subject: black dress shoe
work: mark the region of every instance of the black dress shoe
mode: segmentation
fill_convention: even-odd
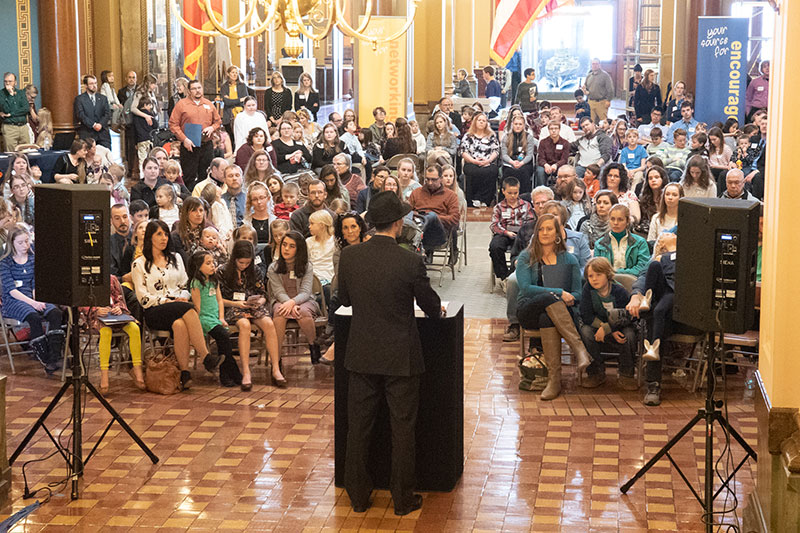
[[[413,501],[411,505],[405,508],[399,508],[395,507],[395,515],[399,516],[403,516],[411,513],[421,508],[423,500],[422,496],[416,493],[413,497]]]
[[[248,384],[243,383],[242,382],[240,386],[241,390],[241,391],[248,392],[252,390],[252,383],[246,383]]]
[[[180,374],[180,382],[182,390],[187,390],[190,388],[192,381],[191,373],[187,370],[182,370]]]
[[[237,384],[234,379],[230,376],[220,376],[220,382],[222,386],[230,388],[233,387],[237,386]]]
[[[278,379],[271,375],[272,385],[278,388],[287,388],[288,384],[285,378],[281,379]]]

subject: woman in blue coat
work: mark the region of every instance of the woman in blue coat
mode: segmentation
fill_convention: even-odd
[[[62,314],[59,308],[52,304],[42,302],[35,300],[34,263],[34,255],[30,242],[30,235],[27,229],[17,226],[10,232],[6,253],[0,262],[0,280],[2,284],[2,313],[4,317],[28,323],[30,327],[30,343],[36,357],[44,366],[47,373],[52,375],[60,366],[65,335],[62,329]],[[48,333],[44,334],[44,323],[48,323]]]
[[[566,340],[577,360],[579,379],[591,361],[578,332],[570,309],[575,309],[580,299],[581,291],[581,275],[577,260],[573,254],[568,253],[558,217],[551,214],[542,214],[538,219],[529,246],[518,256],[516,270],[519,288],[517,314],[521,327],[527,329],[539,329],[545,363],[548,370],[548,383],[541,395],[541,400],[552,400],[561,393],[561,339]],[[551,265],[562,265],[561,272],[553,272],[560,280],[549,280],[545,267]]]

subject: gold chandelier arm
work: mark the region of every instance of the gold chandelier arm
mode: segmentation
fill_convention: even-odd
[[[411,12],[407,15],[405,23],[402,28],[390,36],[383,38],[375,38],[363,34],[363,30],[359,31],[354,30],[342,17],[337,20],[337,27],[345,34],[353,38],[369,42],[374,46],[388,42],[397,39],[407,32],[414,20],[416,12],[417,6],[420,0],[414,0],[412,6]],[[337,0],[337,11],[340,3]],[[337,19],[339,13],[337,12]]]
[[[272,0],[265,18],[262,22],[259,16],[257,21],[263,23],[252,31],[241,34],[233,33],[230,28],[223,27],[221,22],[217,19],[215,14],[211,5],[211,0],[205,0],[205,10],[210,22],[219,33],[235,40],[241,39],[245,39],[256,36],[264,32],[273,21],[277,8],[278,0]]]
[[[173,15],[175,16],[181,25],[187,30],[195,34],[200,36],[211,37],[215,37],[219,35],[219,32],[215,31],[208,31],[196,28],[187,22],[182,16],[180,12],[177,7],[180,0],[174,0],[170,2]]]
[[[358,28],[354,30],[346,23],[345,12],[345,8],[343,8],[339,0],[334,0],[335,4],[335,10],[337,21],[341,24],[346,25],[349,30],[360,34],[366,29],[369,24],[372,14],[372,0],[366,0],[365,9],[365,14],[364,19],[358,27]]]
[[[299,9],[298,0],[291,0],[291,20],[297,25],[300,32],[301,33],[313,41],[319,41],[328,36],[333,26],[333,21],[335,17],[329,16],[326,24],[323,30],[319,34],[315,34],[306,30],[302,19],[299,15],[300,11]]]

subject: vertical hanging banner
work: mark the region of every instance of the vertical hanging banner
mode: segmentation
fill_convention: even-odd
[[[749,20],[745,18],[723,17],[698,17],[698,38],[695,98],[695,116],[698,120],[709,124],[717,121],[724,122],[729,118],[736,118],[740,124],[744,124],[745,94],[747,82],[747,64]]]
[[[387,113],[386,119],[392,121],[398,117],[406,117],[407,70],[407,38],[405,33],[397,39],[378,45],[375,50],[369,42],[358,40],[358,115],[362,124],[371,124],[372,114],[374,107],[383,106]],[[389,36],[400,30],[405,23],[405,17],[371,16],[369,25],[364,33],[369,36],[379,38]]]

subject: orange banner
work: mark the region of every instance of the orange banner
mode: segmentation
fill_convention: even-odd
[[[184,28],[183,32],[184,54],[184,64],[183,68],[185,75],[191,79],[195,79],[198,70],[199,62],[202,57],[203,51],[203,38],[200,36]],[[184,0],[183,5],[183,16],[187,23],[192,26],[207,31],[214,29],[205,12],[205,0]],[[222,20],[222,0],[211,0],[211,5],[217,20]]]
[[[407,38],[404,34],[397,39],[380,45],[374,50],[371,43],[362,40],[358,40],[358,68],[360,74],[358,78],[358,115],[368,122],[375,107],[380,106],[385,107],[387,114],[387,120],[393,120],[400,116],[405,117],[407,105]],[[366,32],[369,36],[379,37],[391,35],[401,28],[405,22],[405,17],[372,16]]]

